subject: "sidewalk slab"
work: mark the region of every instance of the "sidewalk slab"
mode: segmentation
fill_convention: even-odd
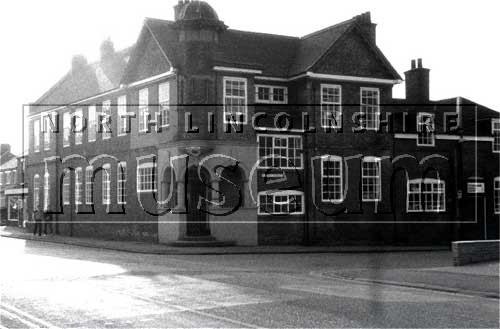
[[[327,276],[353,280],[358,281],[402,286],[409,287],[458,293],[470,295],[477,295],[490,298],[500,298],[499,285],[499,262],[494,262],[461,267],[450,267],[419,269],[367,269],[343,271],[324,273]]]
[[[24,229],[16,227],[0,227],[0,236],[4,238],[13,238],[71,245],[94,248],[145,254],[176,255],[213,255],[236,254],[290,254],[313,253],[367,253],[421,251],[446,251],[450,248],[432,246],[424,247],[388,246],[242,246],[220,247],[178,247],[160,244],[140,242],[125,241],[103,240],[89,238],[73,237],[54,235],[35,236]]]

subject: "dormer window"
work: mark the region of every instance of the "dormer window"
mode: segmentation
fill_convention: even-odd
[[[279,86],[257,85],[255,87],[256,92],[256,96],[255,101],[258,103],[267,103],[282,104],[286,104],[288,100],[288,94],[287,87]]]

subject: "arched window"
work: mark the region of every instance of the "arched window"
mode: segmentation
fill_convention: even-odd
[[[83,203],[82,200],[83,178],[83,174],[82,169],[83,168],[79,167],[75,169],[75,203],[76,205],[80,205]]]
[[[72,173],[68,170],[65,170],[63,174],[63,184],[62,188],[63,200],[63,205],[70,205],[70,173]]]
[[[38,208],[40,204],[39,200],[40,194],[39,196],[40,190],[40,178],[38,174],[36,174],[35,176],[34,174],[33,185],[33,208],[36,209]]]
[[[102,204],[105,205],[109,205],[111,202],[111,172],[110,174],[111,169],[110,164],[106,164],[103,166],[102,175]]]
[[[239,166],[232,166],[224,169],[221,173],[222,178],[219,184],[220,198],[220,202],[224,201],[221,207],[232,209],[236,207],[242,207],[244,204],[244,174]],[[240,196],[241,194],[241,204],[238,205]]]

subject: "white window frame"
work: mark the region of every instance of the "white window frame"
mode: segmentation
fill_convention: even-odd
[[[117,166],[117,203],[121,205],[123,205],[127,204],[127,188],[126,184],[127,180],[127,166],[126,162],[119,162]]]
[[[336,204],[344,202],[343,185],[343,161],[342,157],[333,155],[326,155],[321,158],[321,198],[322,202],[328,203],[332,203]],[[325,192],[325,188],[330,185],[325,186],[325,179],[327,180],[330,178],[340,178],[340,185],[339,183],[340,191],[340,198],[332,199],[325,199],[324,196]],[[331,161],[339,163],[340,175],[325,175],[324,171],[325,167],[325,163]]]
[[[1,187],[4,183],[5,178],[5,174],[2,170],[2,172],[0,172],[0,185]]]
[[[93,176],[94,170],[93,166],[87,166],[85,170],[85,202],[88,206],[93,204],[93,193],[94,185]]]
[[[75,128],[74,137],[74,144],[77,145],[81,145],[83,142],[83,112],[82,108],[77,108],[72,114],[72,122],[74,117],[74,123],[75,121],[74,130]]]
[[[5,185],[10,185],[11,183],[11,174],[10,176],[11,171],[9,170],[7,171],[5,171],[5,177],[6,177],[5,181]]]
[[[137,193],[157,192],[157,185],[156,181],[157,177],[157,167],[156,163],[149,162],[141,164],[137,168],[136,177],[137,189]],[[146,175],[142,173],[142,170],[148,169],[152,168],[151,175]],[[150,176],[151,178],[146,181],[142,178]],[[148,188],[143,188],[143,184],[148,184]]]
[[[258,215],[304,215],[305,211],[304,193],[300,191],[294,190],[279,190],[275,191],[263,191],[258,193],[258,203],[257,207],[258,211]],[[269,213],[261,209],[261,196],[271,196],[273,199],[272,204],[273,202],[273,206],[280,205],[288,205],[288,211],[285,212],[281,211],[277,211],[273,208],[273,212]],[[290,199],[294,196],[301,196],[301,208],[300,212],[289,212]],[[287,202],[277,202],[276,199],[278,197],[287,197]]]
[[[43,185],[44,193],[44,210],[48,210],[50,202],[50,176],[48,172],[45,172],[44,177],[44,187]]]
[[[51,114],[47,113],[43,113],[42,116],[41,122],[45,131],[43,134],[43,137],[44,151],[46,151],[50,150],[51,146],[51,133],[49,129],[51,117]]]
[[[102,204],[105,205],[110,205],[111,203],[111,168],[110,164],[104,164],[101,171],[102,175]]]
[[[107,122],[109,117],[110,126],[112,124],[111,117],[112,119],[111,112],[111,100],[107,100],[102,103],[102,105],[101,112],[106,119]],[[102,136],[102,140],[107,140],[111,138],[112,132],[107,132],[103,131],[106,129],[103,129]],[[111,131],[111,127],[109,127],[110,129]],[[103,128],[105,128],[104,125]],[[100,124],[102,123],[101,121]]]
[[[71,144],[71,139],[70,135],[71,129],[71,115],[70,111],[67,111],[63,113],[63,147],[69,147]]]
[[[41,131],[40,126],[41,122],[40,119],[37,119],[33,121],[33,131],[34,135],[33,144],[33,149],[35,153],[38,152],[40,152],[40,135]]]
[[[342,127],[342,86],[333,84],[320,84],[320,106],[321,128],[335,128],[337,129]],[[325,96],[324,89],[335,89],[338,93],[339,102],[331,101],[325,101],[324,96]],[[331,116],[336,121],[335,123],[328,120]],[[333,107],[333,113],[328,109],[329,105]],[[336,110],[338,105],[338,116],[335,118]]]
[[[75,182],[74,186],[75,192],[74,196],[75,200],[75,205],[82,205],[83,203],[83,172],[81,167],[79,167],[75,169]]]
[[[170,124],[170,82],[166,81],[158,85],[158,98],[159,112],[161,116],[161,127],[168,127]]]
[[[302,136],[298,135],[285,135],[265,134],[257,135],[257,159],[259,159],[258,169],[270,169],[274,168],[289,169],[303,169],[303,141]],[[284,149],[285,147],[280,146],[276,146],[276,139],[287,139],[286,152],[287,161],[281,158],[279,154],[276,154],[276,149]],[[261,156],[261,138],[271,138],[271,154],[265,154]],[[300,144],[300,148],[298,147],[292,148],[294,149],[289,148],[291,139],[295,140],[294,145]],[[298,166],[293,166],[290,162],[299,159],[301,164]],[[265,165],[263,164],[268,161],[272,162],[272,166]],[[301,155],[299,157],[295,156],[289,153],[298,153]],[[262,157],[270,157],[265,160],[261,162]],[[282,159],[286,165],[284,166],[281,165]],[[278,161],[279,165],[277,166],[275,165],[275,161]],[[292,155],[292,158],[289,156]],[[273,156],[278,155],[275,157]]]
[[[71,171],[69,170],[65,170],[63,174],[63,182],[62,191],[63,201],[63,205],[70,205],[71,201],[70,200],[71,177]]]
[[[16,183],[17,185],[17,170],[12,170],[11,175],[12,175],[11,184],[15,185]]]
[[[117,98],[117,111],[118,119],[117,117],[118,126],[117,131],[118,129],[118,136],[123,136],[127,134],[126,129],[126,124],[127,118],[122,116],[127,113],[127,99],[126,95],[122,95]]]
[[[417,146],[428,147],[434,147],[435,145],[435,135],[434,130],[435,132],[434,114],[426,112],[419,112],[417,115],[417,123],[416,121],[417,129]],[[429,117],[431,121],[432,132],[427,130],[424,132],[427,134],[424,139],[421,136],[422,133],[424,133],[423,129],[427,129],[427,125],[425,121],[421,121],[423,120],[421,119],[427,117]],[[423,143],[421,142],[426,140],[430,140],[432,142],[430,143]]]
[[[33,180],[33,209],[37,209],[40,204],[40,176],[37,174],[35,174]]]
[[[365,118],[362,120],[363,126],[365,130],[370,130],[377,131],[379,130],[380,122],[380,112],[381,114],[380,105],[380,90],[379,88],[367,87],[361,87],[360,90],[360,112],[363,113]],[[377,92],[377,96],[376,99],[377,104],[375,108],[375,113],[374,111],[375,118],[374,123],[375,121],[375,127],[373,126],[368,127],[367,124],[369,122],[373,122],[366,119],[370,116],[368,116],[368,112],[366,111],[366,107],[370,107],[370,108],[374,105],[368,104],[364,104],[363,101],[363,92],[366,92],[364,91],[369,92],[367,91],[373,92]]]
[[[494,184],[493,188],[494,198],[493,197],[494,203],[494,213],[496,214],[500,214],[500,177],[496,177],[495,179],[494,177]]]
[[[491,126],[493,138],[492,147],[492,152],[495,153],[500,153],[500,119],[492,119],[492,128]]]
[[[361,164],[362,194],[362,202],[380,202],[382,199],[382,179],[381,175],[382,169],[382,163],[381,158],[377,157],[363,157]],[[364,179],[375,179],[375,186],[379,187],[376,191],[378,196],[377,198],[365,198],[365,185]],[[377,171],[376,175],[365,175],[363,168],[364,163],[377,163]]]
[[[138,123],[139,132],[146,132],[147,130],[147,117],[149,114],[149,90],[147,86],[146,88],[140,89],[139,92],[138,113],[139,119]]]
[[[407,192],[406,209],[407,213],[438,213],[446,211],[446,183],[444,180],[429,178],[424,179],[415,179],[407,181]],[[417,200],[419,206],[418,209],[410,209],[410,195],[418,195]],[[439,196],[438,201],[442,201],[443,209],[440,209],[440,207],[432,207],[434,200],[432,196],[436,193],[439,193],[440,197]],[[428,191],[424,191],[422,187],[423,184],[431,184],[432,190]],[[410,184],[418,184],[418,191],[410,191]],[[427,208],[428,203],[426,201],[428,195],[430,195],[431,205],[430,209]],[[437,191],[432,188],[434,184],[442,185],[442,187],[438,187]]]
[[[229,77],[227,76],[223,78],[223,124],[247,124],[248,118],[248,83],[247,78],[235,77]],[[237,83],[244,82],[244,96],[230,96],[226,94],[226,83],[230,82],[239,82]],[[243,109],[244,112],[230,112],[226,111],[227,104],[226,103],[228,99],[233,99],[244,100]],[[228,120],[228,115],[238,115],[243,113],[243,122]]]
[[[87,136],[88,142],[95,142],[96,140],[97,131],[96,120],[96,106],[91,104],[88,108],[88,125],[87,130],[88,128],[88,134]]]
[[[284,86],[270,85],[256,84],[255,87],[255,101],[256,103],[277,104],[287,104],[288,102],[288,87]],[[260,96],[259,92],[259,88],[265,88],[269,89],[269,99],[261,99]],[[283,90],[283,94],[284,96],[282,101],[274,99],[275,89],[278,89]]]

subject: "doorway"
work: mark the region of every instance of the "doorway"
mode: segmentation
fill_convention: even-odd
[[[207,209],[207,202],[201,198],[208,199],[209,193],[211,192],[209,188],[210,184],[210,176],[206,168],[202,167],[199,176],[197,167],[191,167],[188,169],[187,186],[186,185],[187,193],[186,192],[187,199],[187,228],[186,232],[188,237],[199,237],[210,236],[210,232]]]

